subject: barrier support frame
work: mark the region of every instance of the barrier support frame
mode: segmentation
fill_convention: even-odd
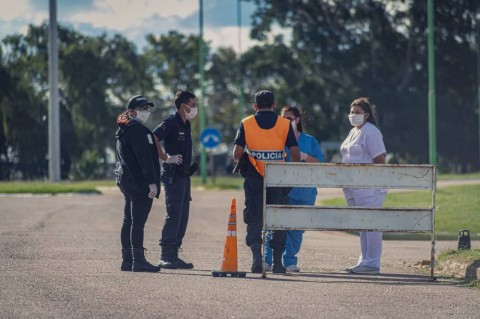
[[[263,190],[263,210],[262,249],[263,263],[262,278],[266,278],[265,265],[265,235],[267,230],[284,230],[293,229],[316,230],[369,231],[431,233],[431,247],[430,276],[432,281],[436,281],[434,274],[435,252],[435,219],[436,169],[435,165],[379,164],[354,164],[266,162]],[[266,204],[266,191],[268,187],[306,187],[329,188],[373,188],[396,189],[429,190],[431,194],[431,207],[382,207],[378,208],[356,207],[300,206]],[[359,213],[367,219],[373,216],[380,219],[380,224],[375,228],[366,227],[355,218]],[[291,222],[288,212],[291,208],[302,212],[294,220],[295,227],[287,225]],[[322,213],[330,219],[325,219],[331,225],[322,225],[323,221],[312,213]],[[302,224],[302,218],[298,218],[304,216],[303,220],[317,221],[317,225]],[[390,228],[382,228],[381,222],[382,218],[389,222]],[[390,222],[394,219],[400,221],[397,227],[391,227]],[[343,227],[344,223],[350,223],[362,227]],[[285,223],[279,225],[279,221]]]

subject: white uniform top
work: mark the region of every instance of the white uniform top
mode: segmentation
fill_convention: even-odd
[[[342,163],[355,163],[368,164],[373,163],[373,159],[378,156],[386,153],[386,149],[383,141],[383,137],[379,129],[374,125],[367,121],[359,130],[355,127],[350,131],[347,137],[342,144],[340,148],[342,159]]]
[[[373,163],[373,159],[378,156],[386,153],[386,149],[383,140],[383,136],[378,128],[369,122],[366,122],[359,131],[355,126],[350,132],[347,137],[341,145],[340,150],[342,157],[342,163],[352,163],[369,164]],[[386,190],[382,189],[360,189],[344,188],[344,193],[347,199],[357,197],[355,198],[371,196],[380,193],[386,193]]]

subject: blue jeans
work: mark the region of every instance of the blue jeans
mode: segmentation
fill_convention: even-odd
[[[303,239],[304,230],[287,230],[287,236],[285,248],[283,254],[283,265],[286,267],[293,265],[297,265],[298,259],[296,255],[299,253]],[[272,264],[272,250],[269,246],[270,237],[271,237],[270,231],[267,231],[265,236],[265,262],[270,265]],[[289,198],[289,205],[314,205],[314,203],[295,200]]]

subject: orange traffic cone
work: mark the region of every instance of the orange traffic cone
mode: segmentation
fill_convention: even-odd
[[[212,271],[212,275],[215,277],[225,277],[230,274],[233,277],[245,277],[247,273],[243,272],[238,272],[237,244],[237,238],[236,215],[236,201],[233,197],[231,204],[229,219],[227,229],[227,234],[225,242],[223,259],[220,271]]]

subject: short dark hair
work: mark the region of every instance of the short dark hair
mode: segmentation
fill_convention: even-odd
[[[274,104],[274,96],[272,92],[266,90],[262,90],[262,91],[257,92],[254,97],[255,103],[256,103],[258,108],[260,109],[269,108]]]
[[[354,106],[358,106],[361,107],[364,112],[369,114],[367,121],[375,125],[376,126],[378,126],[377,115],[376,105],[372,103],[368,97],[361,97],[356,99],[351,103],[350,108]]]
[[[174,100],[175,105],[178,110],[182,104],[187,103],[191,100],[189,99],[196,99],[196,97],[192,92],[180,90],[176,92]]]

